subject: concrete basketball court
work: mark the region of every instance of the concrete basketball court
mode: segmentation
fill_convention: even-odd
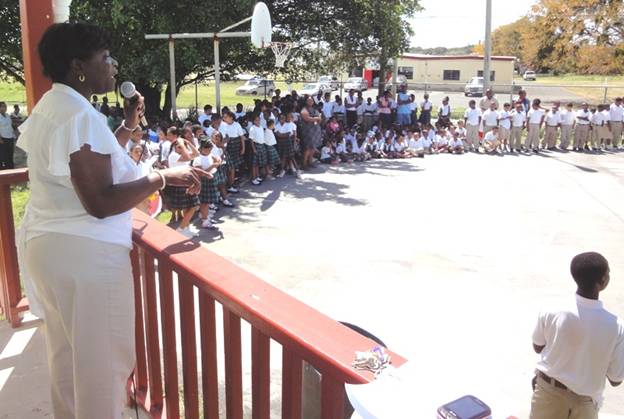
[[[235,201],[237,208],[219,210],[220,233],[204,231],[200,239],[209,249],[237,263],[262,278],[334,318],[355,323],[381,338],[388,346],[413,362],[425,382],[448,382],[450,387],[458,385],[496,407],[499,413],[528,417],[531,393],[530,382],[537,357],[531,348],[531,333],[538,310],[559,298],[573,298],[575,287],[568,270],[570,259],[580,251],[595,250],[605,254],[611,265],[611,283],[602,296],[608,309],[624,316],[624,261],[621,257],[624,228],[624,153],[598,155],[551,152],[538,155],[434,155],[421,159],[381,161],[317,168],[297,181],[292,177],[264,183],[261,187],[245,186]],[[624,396],[619,388],[606,387],[603,414],[624,414]]]

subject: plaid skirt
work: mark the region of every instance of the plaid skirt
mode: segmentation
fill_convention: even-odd
[[[215,186],[219,186],[223,184],[226,184],[227,180],[227,173],[226,175],[227,167],[227,161],[226,159],[226,164],[222,165],[219,166],[217,170],[213,175],[213,177],[212,182],[213,182]]]
[[[199,202],[202,204],[218,204],[220,196],[218,189],[213,179],[201,178],[201,191],[199,195]]]
[[[229,158],[226,162],[227,166],[236,170],[244,163],[243,157],[240,152],[241,150],[241,142],[240,137],[233,137],[235,138],[230,138],[227,144],[226,149]]]
[[[267,165],[268,163],[267,152],[265,144],[255,144],[256,152],[254,153],[253,160],[253,164],[256,166],[262,167]]]
[[[163,196],[167,205],[168,209],[182,209],[193,208],[199,205],[199,199],[197,195],[190,195],[186,193],[186,187],[167,186],[164,190]]]
[[[267,158],[269,166],[274,167],[278,166],[280,163],[280,159],[277,151],[276,146],[272,146],[268,145],[265,144],[266,149],[267,153]]]
[[[281,158],[288,159],[293,159],[295,154],[292,137],[287,139],[277,139],[277,147],[278,153]]]

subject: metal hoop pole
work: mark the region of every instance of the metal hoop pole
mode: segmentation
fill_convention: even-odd
[[[172,122],[177,115],[176,100],[176,92],[175,69],[174,41],[173,38],[169,38],[169,53],[170,75],[170,86],[171,108],[171,116]]]
[[[213,41],[214,49],[214,68],[215,86],[216,106],[216,110],[219,115],[221,112],[220,83],[220,73],[219,50],[219,38],[215,36]]]

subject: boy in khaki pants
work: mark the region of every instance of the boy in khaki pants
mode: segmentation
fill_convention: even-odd
[[[624,329],[616,316],[605,309],[598,295],[608,286],[610,279],[610,272],[607,260],[601,255],[595,252],[580,253],[572,259],[570,270],[577,287],[575,296],[548,310],[540,313],[533,335],[533,348],[540,356],[534,381],[534,391],[532,399],[530,419],[597,419],[606,379],[615,387],[624,380]]]

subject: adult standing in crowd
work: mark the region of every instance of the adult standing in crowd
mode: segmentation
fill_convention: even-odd
[[[358,98],[354,95],[355,92],[352,88],[344,100],[344,104],[346,111],[346,124],[348,128],[353,127],[357,122],[357,116]]]
[[[189,193],[199,193],[201,176],[211,176],[189,166],[157,171],[136,180],[136,164],[124,149],[144,112],[144,100],[138,93],[134,101],[124,100],[125,119],[113,135],[104,118],[88,100],[94,94],[105,94],[115,88],[116,62],[109,54],[110,36],[99,27],[78,23],[63,23],[50,26],[41,39],[38,49],[45,75],[52,79],[53,85],[32,110],[29,118],[21,127],[20,145],[28,154],[31,195],[17,239],[22,273],[32,312],[44,321],[49,370],[53,416],[57,418],[96,419],[121,418],[126,399],[125,385],[135,365],[134,295],[130,259],[132,219],[129,211],[165,185],[188,187]]]
[[[530,109],[530,101],[527,97],[527,93],[526,90],[522,89],[518,91],[518,97],[515,102],[516,103],[520,103],[522,107],[522,110],[525,114],[526,115]]]
[[[301,130],[304,152],[302,165],[302,169],[307,169],[313,166],[312,162],[314,157],[315,150],[321,145],[322,137],[321,127],[320,124],[322,119],[318,111],[315,106],[313,98],[308,97],[304,108],[301,112],[302,123],[301,124]]]
[[[407,92],[407,86],[403,84],[399,86],[399,91],[397,94],[397,122],[400,127],[405,127],[411,124],[411,119],[410,98]]]
[[[4,102],[0,102],[0,170],[10,169],[14,169],[14,166],[15,133],[11,116],[7,112],[7,104]]]
[[[496,110],[499,109],[499,103],[496,97],[495,97],[491,88],[488,88],[485,92],[485,96],[480,100],[479,105],[480,108],[482,112],[484,112],[489,109],[491,109],[491,105],[493,104],[495,105],[494,109]]]

